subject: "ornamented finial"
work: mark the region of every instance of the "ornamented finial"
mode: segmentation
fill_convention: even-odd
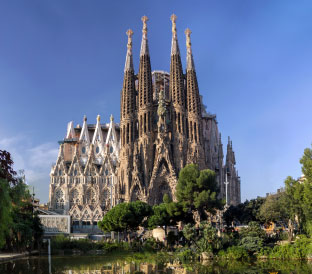
[[[97,115],[97,121],[100,122],[100,115]]]
[[[143,34],[145,34],[146,36],[147,32],[147,26],[146,22],[149,20],[147,16],[143,16],[141,19],[143,23],[143,31],[142,29]]]
[[[172,14],[170,18],[170,19],[172,22],[172,32],[175,36],[177,31],[176,28],[176,22],[177,16],[174,14]]]
[[[114,121],[114,118],[112,114],[111,113],[110,120],[110,121]]]
[[[132,39],[133,31],[130,29],[128,29],[128,31],[126,33],[128,37],[128,41],[127,48],[131,49],[132,47]]]
[[[83,120],[85,123],[87,120],[87,119],[86,115],[84,115]]]
[[[186,45],[187,49],[190,49],[191,47],[191,42],[190,37],[191,31],[188,27],[185,31],[186,37]]]

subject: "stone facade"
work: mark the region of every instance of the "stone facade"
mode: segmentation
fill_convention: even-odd
[[[229,139],[225,165],[223,161],[223,149],[216,116],[206,112],[199,90],[191,46],[190,29],[185,30],[187,55],[186,72],[183,71],[176,29],[176,16],[172,14],[172,34],[170,72],[160,71],[152,72],[147,35],[147,16],[142,17],[143,25],[138,75],[134,72],[132,49],[132,30],[127,31],[128,41],[123,83],[121,94],[120,124],[115,124],[112,117],[109,124],[100,124],[99,115],[96,125],[88,125],[85,117],[82,126],[73,127],[73,122],[69,123],[65,139],[61,142],[58,158],[51,171],[50,194],[49,204],[51,209],[60,213],[70,214],[74,225],[80,227],[94,224],[103,217],[106,211],[119,202],[141,200],[154,204],[161,203],[166,193],[175,201],[175,190],[179,172],[187,163],[197,163],[200,169],[208,168],[216,172],[221,198],[228,197],[227,204],[240,204],[240,180],[235,167],[236,163],[231,141]],[[224,183],[227,178],[228,182],[227,189]]]
[[[100,124],[100,116],[97,116],[97,124],[87,124],[87,118],[84,117],[82,129],[79,124],[75,129],[72,122],[69,122],[66,137],[60,143],[59,154],[55,165],[52,166],[50,176],[49,209],[62,214],[67,214],[71,215],[73,228],[82,232],[92,230],[97,231],[97,223],[110,208],[116,204],[117,190],[116,186],[117,180],[117,167],[119,156],[119,126],[114,123],[112,115],[110,124]]]
[[[128,41],[123,86],[121,96],[121,113],[120,130],[121,142],[118,175],[118,198],[122,201],[132,201],[139,199],[154,204],[162,202],[164,193],[175,199],[175,189],[179,172],[187,163],[197,163],[200,169],[209,168],[215,171],[220,188],[220,197],[224,198],[227,190],[229,204],[236,204],[240,202],[240,179],[235,168],[235,159],[231,142],[227,149],[226,165],[223,164],[223,147],[215,116],[207,113],[200,96],[191,45],[190,30],[185,30],[187,55],[186,74],[183,71],[176,29],[176,16],[172,14],[172,35],[170,73],[162,71],[156,71],[152,73],[147,34],[147,16],[142,17],[143,25],[139,67],[138,75],[134,73],[132,47],[132,30],[127,31]],[[225,188],[225,177],[229,178],[229,186]]]

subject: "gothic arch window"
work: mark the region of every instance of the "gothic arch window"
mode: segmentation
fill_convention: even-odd
[[[85,154],[86,153],[86,149],[85,146],[83,146],[81,152],[82,150],[82,154]]]
[[[55,204],[57,209],[64,209],[64,193],[62,189],[58,189],[55,194]]]
[[[78,204],[79,202],[79,193],[77,189],[73,189],[70,193],[70,204],[71,206],[75,204]]]
[[[98,145],[95,150],[96,152],[97,155],[100,151],[100,149]]]
[[[59,172],[59,176],[63,175],[62,174],[62,170],[60,168]]]
[[[101,198],[102,196],[101,200],[103,201],[101,201],[103,206],[108,207],[110,207],[110,199],[109,199],[110,197],[108,189],[105,189],[102,193]]]
[[[77,173],[77,169],[74,170],[74,174],[76,177]]]
[[[96,202],[96,197],[95,190],[93,188],[89,188],[86,193],[86,203],[89,204],[95,204]]]

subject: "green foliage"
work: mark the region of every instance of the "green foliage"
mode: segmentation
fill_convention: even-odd
[[[259,222],[260,220],[260,209],[265,200],[264,198],[258,197],[257,199],[253,199],[249,201],[247,200],[243,203],[240,204],[236,206],[230,206],[224,214],[224,219],[228,226],[230,226],[232,222],[234,222],[242,224],[247,224],[252,221],[256,221]]]
[[[106,214],[104,215],[103,220],[98,223],[99,228],[105,231],[126,231],[137,230],[138,226],[142,225],[144,219],[151,214],[152,210],[150,206],[143,202],[138,200],[138,201],[126,203],[122,203],[117,205],[113,208]]]
[[[183,234],[186,240],[190,242],[195,240],[197,236],[197,232],[195,226],[194,226],[191,224],[186,224],[183,229]]]
[[[201,216],[203,216],[205,210],[214,213],[216,209],[222,207],[222,202],[217,198],[219,191],[215,177],[215,173],[208,169],[199,171],[198,166],[194,164],[190,164],[181,169],[179,174],[179,178],[178,183],[176,189],[176,194],[178,201],[183,205],[185,213],[191,210],[198,210]]]
[[[33,207],[31,203],[31,198],[27,186],[12,168],[13,164],[13,160],[12,160],[9,152],[0,150],[0,248],[13,249],[17,249],[18,251],[27,249],[29,250],[38,245],[43,233],[42,227],[39,219],[37,215],[33,213]]]
[[[254,237],[249,236],[242,238],[240,242],[240,246],[242,246],[248,253],[253,254],[257,252],[263,247],[264,243],[263,244],[263,239],[259,237]]]
[[[289,214],[290,219],[294,222],[298,222],[297,223],[299,227],[299,231],[303,231],[312,237],[312,149],[307,147],[304,151],[304,154],[300,160],[300,162],[302,165],[302,171],[306,179],[302,181],[297,181],[291,177],[287,177],[285,181],[285,187],[287,203],[287,207]]]
[[[9,227],[12,222],[12,218],[11,213],[12,208],[9,190],[9,185],[6,180],[2,179],[0,179],[0,248],[4,247],[6,236],[9,231]]]
[[[260,250],[264,245],[264,240],[266,239],[266,235],[264,231],[260,227],[259,223],[255,222],[250,222],[246,228],[242,228],[239,234],[240,237],[239,246],[243,247],[248,253],[252,255]]]
[[[287,243],[282,245],[278,245],[274,246],[274,248],[265,247],[260,250],[258,254],[258,258],[264,256],[271,259],[277,259],[288,260],[301,259],[299,260],[310,258],[312,257],[312,239],[308,238],[304,235],[302,235],[293,243]]]
[[[261,206],[260,208],[259,217],[264,223],[277,222],[283,221],[281,222],[287,223],[289,218],[289,211],[287,205],[287,197],[285,192],[282,192],[277,194],[266,197],[264,202]]]
[[[176,252],[176,256],[179,261],[184,264],[185,263],[189,262],[194,261],[194,260],[196,257],[195,253],[191,250],[187,248],[182,248]]]
[[[161,204],[153,206],[153,213],[148,219],[148,227],[151,229],[156,228],[154,227],[160,226],[169,225],[171,220],[171,215],[168,213],[166,204],[164,203]]]
[[[206,252],[215,252],[221,249],[223,245],[221,244],[223,243],[221,238],[217,235],[217,230],[208,223],[206,222],[202,222],[199,227],[198,229],[190,224],[185,225],[183,229],[183,234],[188,243],[188,246],[197,253]]]
[[[152,237],[150,238],[149,238],[145,241],[143,243],[143,250],[148,251],[158,251],[164,248],[164,246],[162,242],[157,241]]]
[[[241,246],[231,246],[233,247],[229,247],[226,251],[223,250],[219,251],[218,256],[221,258],[232,260],[245,260],[249,258],[249,255],[245,248]]]
[[[262,239],[264,239],[266,238],[266,234],[264,230],[260,227],[259,223],[255,222],[250,222],[246,228],[242,228],[239,234],[240,238],[242,239],[246,237],[258,237]]]

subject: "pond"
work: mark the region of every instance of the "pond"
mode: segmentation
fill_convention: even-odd
[[[66,273],[70,274],[95,273],[173,273],[231,273],[249,273],[255,273],[259,274],[264,273],[268,274],[297,273],[299,274],[312,273],[312,264],[305,261],[276,261],[247,262],[229,261],[210,261],[204,264],[194,264],[182,265],[172,262],[158,261],[149,262],[129,256],[104,256],[100,255],[96,256],[52,256],[50,264],[47,256],[40,256],[21,259],[5,263],[0,263],[0,273],[10,274],[15,273],[21,274],[28,273],[34,274],[39,273]]]

